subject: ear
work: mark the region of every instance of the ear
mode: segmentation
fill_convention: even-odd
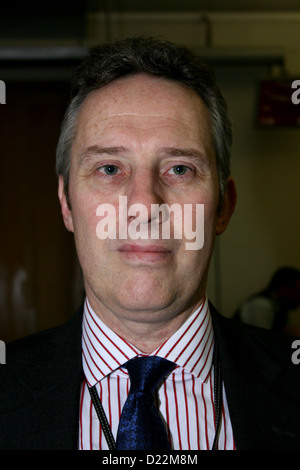
[[[231,177],[228,178],[226,188],[223,197],[222,204],[217,216],[216,231],[216,235],[222,234],[225,230],[230,220],[235,208],[236,204],[237,197],[236,186],[234,181]]]
[[[72,215],[72,213],[68,205],[67,200],[64,189],[64,183],[62,175],[59,176],[58,189],[58,195],[61,207],[64,223],[67,229],[68,230],[72,232],[74,231]]]

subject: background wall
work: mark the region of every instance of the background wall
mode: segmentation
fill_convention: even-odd
[[[18,50],[18,61],[31,51],[52,52],[53,78],[64,75],[64,82],[68,81],[70,70],[61,72],[69,56],[78,53],[78,60],[90,46],[105,41],[136,34],[159,35],[176,42],[186,44],[214,65],[218,81],[227,100],[233,124],[234,136],[232,168],[238,191],[238,204],[230,225],[225,234],[218,238],[212,264],[208,291],[211,299],[225,316],[231,316],[242,299],[265,286],[275,269],[287,264],[300,268],[300,252],[299,248],[300,228],[299,212],[300,202],[299,178],[300,172],[300,127],[274,128],[261,128],[257,124],[258,91],[261,80],[273,78],[300,78],[300,15],[294,2],[273,2],[273,8],[269,8],[272,2],[251,2],[251,12],[247,6],[250,2],[239,1],[239,12],[233,6],[238,2],[186,2],[186,11],[182,10],[182,2],[151,2],[152,11],[141,11],[142,7],[125,1],[107,2],[95,1],[89,2],[84,12],[79,12],[84,22],[84,28],[75,29],[64,36],[63,31],[55,35],[55,20],[48,34],[28,37],[25,31],[21,37],[16,29],[13,35],[6,34],[0,38],[0,79],[5,79],[7,86],[7,108],[10,101],[9,86],[10,80],[17,81],[16,70],[9,61],[2,58]],[[42,314],[33,294],[28,301],[28,293],[21,287],[19,294],[21,300],[26,297],[26,311],[30,311],[30,323],[21,328],[22,308],[12,315],[7,302],[7,293],[13,277],[7,278],[6,259],[3,254],[0,260],[0,338],[6,340],[59,323],[59,314],[52,315],[54,306],[53,298],[49,309],[42,303]],[[62,322],[72,314],[75,304],[82,297],[77,265],[70,250],[61,249],[59,262],[62,267],[61,279],[69,278],[71,283],[69,299],[63,309]],[[43,67],[49,67],[49,62],[39,65],[39,74],[35,69],[26,67],[25,80],[41,80]],[[290,318],[291,326],[300,327],[300,311],[295,311]],[[32,266],[30,275],[40,279],[42,269]],[[6,211],[2,211],[2,223],[9,212],[10,198],[6,198]],[[54,200],[57,224],[61,224],[58,205]],[[2,177],[7,179],[12,166],[8,165]],[[53,56],[64,50],[59,61],[53,62]],[[47,295],[47,285],[35,287]],[[49,191],[56,192],[56,182],[54,178]],[[8,319],[13,317],[14,321],[7,327]],[[1,120],[6,119],[2,108]],[[47,270],[49,262],[44,256]],[[55,158],[54,151],[48,158]],[[175,6],[171,12],[170,3]],[[6,158],[2,153],[0,159]]]
[[[218,256],[215,271],[220,278],[220,289],[214,291],[217,304],[219,304],[224,314],[231,315],[240,301],[248,295],[265,287],[271,275],[277,268],[287,265],[299,267],[300,263],[299,241],[300,235],[299,205],[300,201],[299,179],[300,171],[300,130],[293,128],[260,128],[256,123],[258,95],[258,85],[261,79],[270,77],[270,73],[264,66],[253,67],[233,67],[220,70],[220,83],[229,104],[233,123],[234,139],[232,158],[232,171],[237,185],[238,201],[235,213],[227,230],[218,240],[217,252]],[[291,321],[299,324],[299,311],[291,316]]]

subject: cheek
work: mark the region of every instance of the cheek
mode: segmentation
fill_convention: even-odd
[[[217,218],[217,212],[218,202],[213,193],[211,194],[203,194],[203,197],[199,198],[198,201],[193,204],[192,216],[189,216],[188,219],[192,221],[193,230],[202,231],[206,234],[214,232]]]
[[[209,232],[214,233],[215,231],[216,224],[217,220],[217,201],[213,201],[210,203],[205,204],[204,209],[205,230],[205,232]]]
[[[93,239],[93,238],[97,239],[96,234],[96,228],[98,219],[96,215],[97,208],[97,204],[93,200],[78,193],[71,200],[72,210],[72,214],[74,229],[74,234],[75,238],[80,238]]]

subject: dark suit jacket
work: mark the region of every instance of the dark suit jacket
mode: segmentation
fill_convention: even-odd
[[[64,325],[17,341],[7,346],[6,365],[0,366],[0,450],[20,449],[31,450],[76,449],[78,436],[80,385],[82,378],[81,351],[81,331],[82,309],[69,322]],[[219,345],[223,377],[237,449],[244,450],[275,450],[300,449],[300,366],[294,365],[291,360],[292,350],[292,338],[275,335],[268,331],[236,323],[221,316],[212,307],[212,315],[216,338]]]

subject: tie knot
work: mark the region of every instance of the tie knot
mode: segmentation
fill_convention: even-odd
[[[162,379],[175,367],[174,363],[163,358],[156,356],[143,356],[132,359],[125,364],[129,374],[131,382],[131,392],[141,391],[145,391],[153,393]]]

